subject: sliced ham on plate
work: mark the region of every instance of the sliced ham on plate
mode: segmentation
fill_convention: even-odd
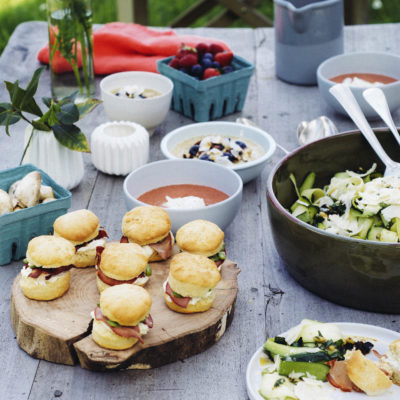
[[[149,246],[158,253],[163,260],[166,260],[170,255],[172,251],[173,243],[172,245],[172,240],[171,231],[162,241],[158,243],[150,244]]]
[[[175,297],[171,288],[168,282],[166,284],[166,292],[174,303],[178,305],[179,307],[186,308],[191,299],[191,297]]]

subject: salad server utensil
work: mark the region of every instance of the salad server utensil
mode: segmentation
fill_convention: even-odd
[[[385,95],[381,88],[377,87],[372,87],[374,88],[369,88],[363,91],[363,97],[370,105],[382,119],[390,129],[399,145],[400,145],[400,135],[396,127],[392,118],[391,114]]]
[[[381,160],[385,165],[385,169],[384,176],[400,176],[400,163],[393,161],[387,154],[376,137],[352,92],[348,86],[341,84],[337,84],[329,89],[330,93],[334,96],[343,107],[350,117],[360,130],[363,135]]]
[[[239,117],[236,119],[236,123],[238,123],[244,125],[252,126],[257,128],[261,130],[264,130],[261,128],[255,123],[249,119],[244,117]],[[285,153],[286,154],[287,154],[291,153],[275,141],[277,147]]]
[[[300,122],[297,129],[297,136],[299,144],[302,146],[316,140],[333,135],[339,133],[335,125],[327,116],[321,116],[308,122],[304,121]]]

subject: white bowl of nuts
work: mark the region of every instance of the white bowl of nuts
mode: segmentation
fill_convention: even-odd
[[[163,139],[161,143],[161,150],[165,157],[171,159],[177,159],[181,158],[202,160],[214,162],[232,169],[239,174],[243,181],[245,183],[257,177],[263,170],[275,150],[276,146],[274,139],[267,133],[255,127],[231,122],[207,122],[187,125],[174,130],[167,134]]]
[[[140,71],[131,71],[112,74],[104,78],[100,83],[101,94],[105,111],[109,119],[113,121],[130,121],[138,123],[148,129],[153,129],[164,120],[168,112],[170,106],[173,90],[173,84],[170,79],[162,75],[155,73]]]

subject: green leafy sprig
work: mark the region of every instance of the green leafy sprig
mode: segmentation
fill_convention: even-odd
[[[21,161],[22,162],[33,135],[34,129],[50,132],[52,132],[59,143],[68,148],[75,151],[86,152],[90,152],[90,148],[86,137],[80,129],[75,123],[92,110],[95,106],[101,102],[100,100],[89,98],[83,101],[75,103],[77,92],[58,101],[48,97],[43,97],[42,101],[48,109],[44,114],[34,99],[38,86],[40,77],[45,68],[44,66],[35,71],[26,89],[20,88],[18,80],[13,83],[4,80],[6,88],[10,96],[10,103],[0,103],[0,125],[5,126],[6,133],[10,136],[9,126],[17,123],[22,119],[28,123],[33,127],[31,136],[25,148]],[[32,114],[38,118],[33,119],[28,119],[23,113]]]

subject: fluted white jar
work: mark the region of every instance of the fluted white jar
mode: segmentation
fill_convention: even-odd
[[[149,135],[146,129],[142,126],[136,123],[127,121],[115,121],[105,123],[97,127],[93,132],[91,136],[91,149],[92,161],[96,168],[105,173],[113,175],[126,175],[142,165],[148,162],[149,154]]]
[[[35,129],[33,131],[32,138],[30,139],[33,128],[30,124],[25,131],[25,147],[29,140],[30,143],[23,160],[23,164],[29,163],[33,164],[44,171],[60,185],[67,189],[71,189],[77,186],[82,180],[84,173],[84,166],[82,154],[81,152],[71,150],[65,146],[61,145],[55,137],[53,131],[43,131]]]

